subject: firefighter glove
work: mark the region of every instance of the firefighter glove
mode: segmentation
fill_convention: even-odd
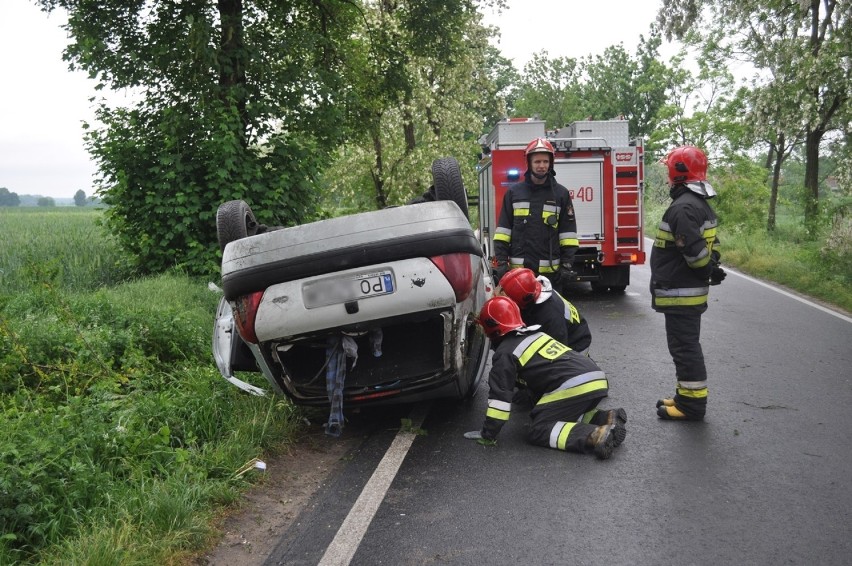
[[[712,269],[710,276],[710,285],[719,285],[726,278],[727,274],[722,268],[717,265],[715,265]]]
[[[497,262],[492,269],[492,274],[495,284],[498,284],[500,280],[508,271],[509,267],[507,262]]]
[[[561,268],[562,266],[562,275],[566,281],[575,281],[577,278],[577,273],[573,269],[573,265],[570,263],[562,263]]]
[[[464,433],[464,437],[467,439],[476,440],[480,444],[484,446],[496,446],[496,440],[492,440],[486,439],[482,437],[481,431],[477,430]]]

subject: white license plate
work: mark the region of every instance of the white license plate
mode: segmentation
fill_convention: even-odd
[[[348,302],[374,296],[390,294],[396,290],[392,271],[381,271],[354,275],[347,277],[339,277],[327,278],[311,281],[302,285],[302,292],[304,305],[307,309]]]

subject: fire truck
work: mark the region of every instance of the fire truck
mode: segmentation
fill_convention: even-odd
[[[643,224],[644,151],[641,139],[629,139],[628,120],[577,121],[555,131],[546,131],[544,121],[526,118],[508,118],[496,124],[492,131],[481,139],[482,157],[478,165],[480,239],[488,258],[494,260],[493,239],[504,195],[508,187],[522,180],[527,167],[524,150],[529,142],[538,137],[548,138],[556,151],[554,167],[557,181],[569,190],[576,216],[579,247],[573,262],[578,281],[589,281],[594,291],[623,292],[630,282],[630,266],[645,263]]]

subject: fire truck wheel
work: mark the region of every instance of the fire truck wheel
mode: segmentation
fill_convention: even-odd
[[[245,201],[238,200],[224,202],[218,208],[216,217],[217,237],[220,248],[223,252],[226,245],[230,242],[257,234],[258,230],[258,223],[249,206]]]
[[[613,293],[623,293],[626,289],[626,285],[607,285],[598,281],[590,281],[592,292],[601,293],[609,291]]]
[[[467,195],[465,191],[459,166],[457,160],[451,157],[446,157],[435,160],[432,165],[432,173],[435,190],[435,195],[437,200],[447,200],[455,202],[466,218],[469,218],[468,203]]]

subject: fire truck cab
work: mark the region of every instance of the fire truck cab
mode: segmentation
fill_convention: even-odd
[[[525,118],[510,118],[497,123],[491,132],[481,139],[482,157],[478,165],[480,239],[488,258],[494,260],[493,238],[499,217],[504,195],[508,187],[522,180],[527,167],[523,148],[536,137],[545,137],[552,143],[556,151],[554,167],[557,181],[569,190],[576,216],[579,247],[574,260],[574,269],[578,274],[577,281],[589,281],[593,290],[623,292],[629,283],[631,266],[645,263],[643,228],[644,153],[642,139],[629,139],[628,120],[578,121],[556,131],[546,131],[544,121]]]

